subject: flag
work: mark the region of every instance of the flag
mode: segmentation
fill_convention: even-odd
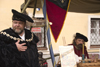
[[[50,25],[50,29],[52,33],[53,37],[56,43],[57,41],[57,40],[61,32],[62,28],[63,27],[66,16],[70,2],[70,0],[46,0],[46,8],[48,19],[48,21],[52,23],[52,25]]]
[[[47,36],[48,43],[50,54],[51,58],[53,66],[53,67],[57,67],[56,64],[55,58],[54,55],[52,46],[51,41],[50,32],[50,28],[49,27],[47,18],[46,13],[46,0],[44,0],[43,11],[44,19],[46,19],[46,24],[47,30],[46,28]]]
[[[60,2],[62,1],[58,0],[53,0],[55,1],[51,0],[44,0],[44,4],[43,9],[44,18],[46,19],[47,33],[48,43],[50,53],[53,66],[53,67],[57,67],[54,55],[51,41],[50,32],[50,28],[52,32],[54,37],[55,41],[57,41],[58,36],[62,27],[64,19],[65,19],[67,7],[68,6],[69,0],[66,0],[68,1],[65,0],[65,1],[63,2],[61,4]],[[51,22],[54,24],[50,26],[49,25],[49,24],[47,23]],[[65,2],[66,1],[67,2],[65,3]],[[60,3],[60,5],[58,4]],[[66,6],[64,5],[68,5]]]

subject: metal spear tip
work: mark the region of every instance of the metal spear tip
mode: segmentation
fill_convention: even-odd
[[[49,25],[52,25],[52,22],[49,22]]]

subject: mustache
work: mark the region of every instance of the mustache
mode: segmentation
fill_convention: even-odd
[[[82,44],[77,44],[80,45],[82,46]]]
[[[75,46],[80,50],[81,48],[82,50],[82,44],[79,44]]]
[[[20,29],[20,27],[15,27],[15,29]]]
[[[19,27],[15,27],[12,29],[16,30],[17,29],[22,29]]]

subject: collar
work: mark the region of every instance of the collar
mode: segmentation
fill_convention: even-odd
[[[1,33],[0,31],[0,34],[4,35],[14,40],[18,40],[22,41],[31,42],[32,41],[34,36],[33,35],[31,32],[31,38],[30,39],[26,39],[24,40],[20,38],[14,37],[7,33],[2,31]]]

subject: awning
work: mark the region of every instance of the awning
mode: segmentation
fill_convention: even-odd
[[[71,0],[71,2],[69,8],[69,12],[74,12],[87,13],[96,13],[100,12],[100,0]]]
[[[69,8],[69,12],[73,12],[86,13],[96,13],[100,12],[100,0],[71,0],[71,2]],[[31,0],[31,1],[28,6],[28,8],[33,8],[35,3],[35,0]],[[36,7],[38,8],[42,8],[41,0],[37,0],[37,4]],[[25,4],[27,1],[29,0],[25,0]]]

